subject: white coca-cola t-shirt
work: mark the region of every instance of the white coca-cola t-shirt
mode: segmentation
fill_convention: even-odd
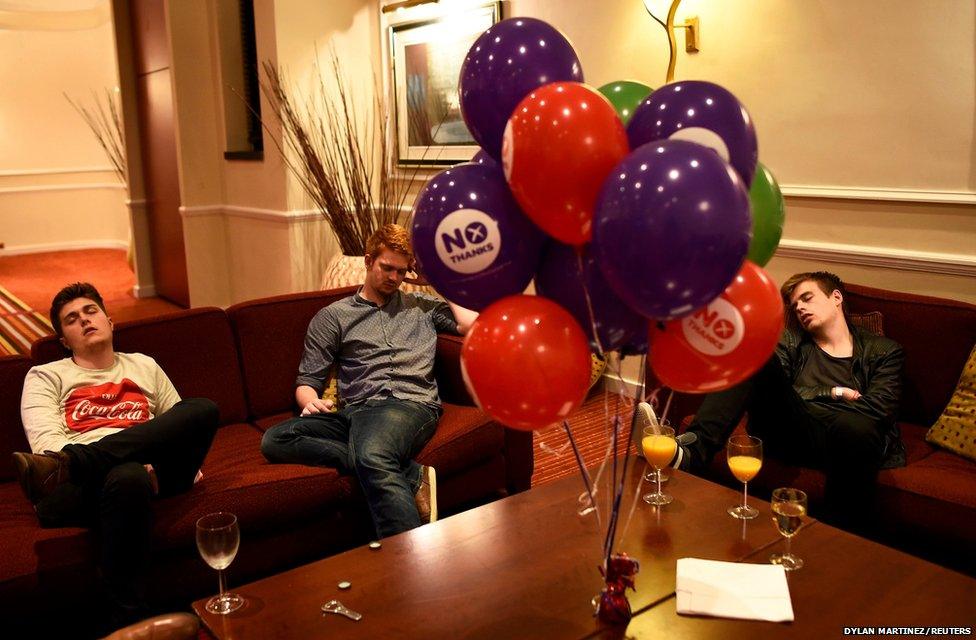
[[[96,370],[82,368],[68,358],[32,368],[26,376],[21,407],[22,420],[32,451],[38,453],[48,450],[58,451],[68,444],[88,444],[128,427],[144,422],[166,411],[181,400],[168,377],[151,357],[141,354],[116,353],[113,367]]]

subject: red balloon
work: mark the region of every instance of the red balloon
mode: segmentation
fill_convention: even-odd
[[[498,421],[511,427],[524,430],[539,429],[569,416],[582,404],[589,386],[591,365],[590,352],[586,336],[569,312],[550,300],[538,296],[515,295],[500,299],[483,310],[464,339],[460,359],[466,385],[480,407]]]
[[[587,85],[573,82],[556,82],[538,88],[521,101],[509,119],[503,138],[502,160],[506,178],[516,199],[528,217],[552,237],[566,244],[581,245],[591,241],[593,213],[598,195],[608,174],[629,152],[627,133],[613,106],[602,94]]]
[[[776,285],[763,269],[751,262],[745,261],[738,274],[720,296],[688,316],[665,323],[663,330],[652,324],[650,335],[650,357],[653,370],[663,384],[679,392],[704,393],[724,390],[748,378],[766,362],[773,352],[783,329],[784,311],[781,295]]]

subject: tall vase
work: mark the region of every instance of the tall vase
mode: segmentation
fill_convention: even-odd
[[[341,254],[336,254],[329,262],[323,274],[320,289],[326,290],[358,285],[362,285],[365,279],[366,270],[363,256],[353,256]]]

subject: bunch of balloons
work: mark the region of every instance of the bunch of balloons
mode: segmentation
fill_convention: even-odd
[[[429,181],[416,199],[412,229],[415,254],[428,281],[450,301],[482,312],[463,345],[461,361],[466,383],[481,407],[498,420],[515,428],[536,429],[565,418],[582,404],[589,382],[590,350],[648,355],[660,381],[678,391],[705,392],[728,388],[752,374],[771,355],[783,325],[783,307],[777,288],[762,268],[778,246],[784,218],[783,198],[771,173],[759,162],[753,120],[739,100],[723,87],[704,81],[678,81],[655,90],[634,81],[611,82],[597,89],[585,84],[579,58],[568,40],[554,27],[538,19],[521,17],[501,21],[478,37],[465,58],[458,83],[463,120],[482,149],[472,161],[441,172]],[[521,295],[534,277],[539,296]]]

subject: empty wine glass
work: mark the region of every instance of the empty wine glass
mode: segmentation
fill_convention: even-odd
[[[208,612],[223,615],[238,610],[245,602],[244,598],[237,594],[227,592],[224,571],[234,560],[239,546],[240,536],[237,518],[234,514],[226,512],[217,512],[201,517],[196,524],[196,542],[200,555],[207,564],[218,571],[219,587],[219,594],[208,601],[205,608]]]
[[[658,472],[670,463],[676,452],[676,446],[674,429],[668,426],[658,425],[643,428],[642,447],[645,458],[649,464]],[[657,477],[657,489],[655,493],[649,493],[643,496],[643,500],[649,504],[661,506],[669,504],[673,501],[673,496],[662,493],[660,473]]]
[[[791,553],[790,543],[792,538],[798,531],[802,525],[802,518],[807,514],[807,495],[801,490],[793,488],[778,488],[772,492],[771,505],[773,516],[773,521],[780,534],[786,538],[786,548],[785,553],[775,553],[770,558],[770,563],[782,565],[786,571],[800,569],[804,563],[802,559]]]
[[[758,438],[748,435],[733,435],[727,441],[727,463],[734,476],[743,483],[743,499],[742,504],[729,507],[728,512],[731,516],[741,519],[752,519],[758,516],[758,510],[747,503],[747,484],[760,470],[762,463],[762,441]]]

